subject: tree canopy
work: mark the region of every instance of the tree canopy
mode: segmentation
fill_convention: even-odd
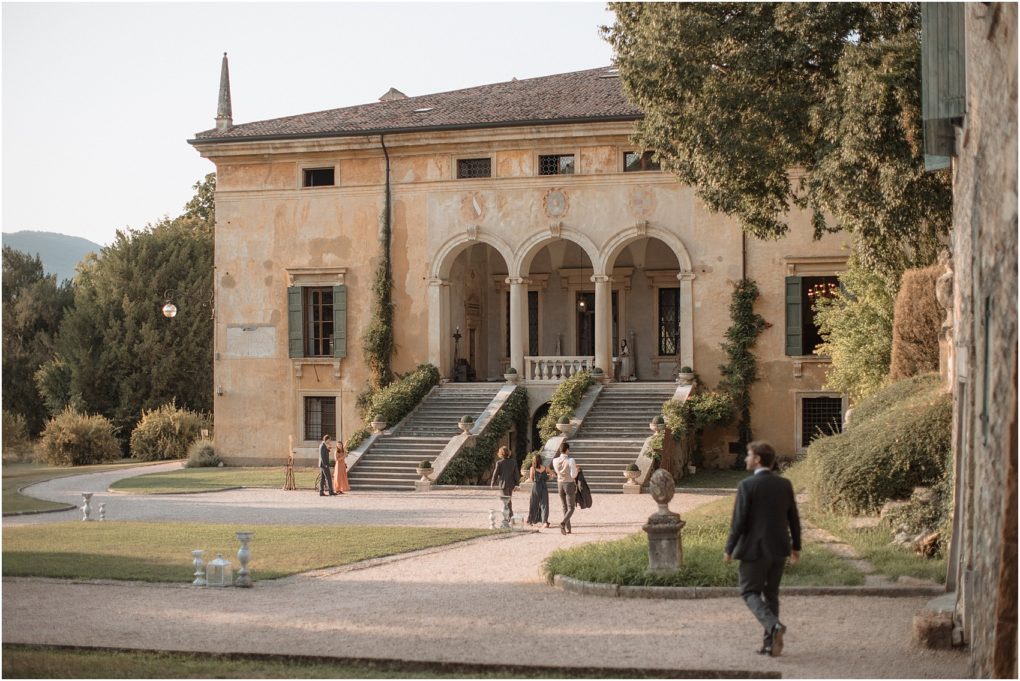
[[[788,212],[795,207],[810,210],[816,238],[828,231],[844,230],[853,234],[862,263],[896,278],[905,268],[932,263],[951,223],[951,181],[948,171],[924,172],[920,109],[920,11],[918,3],[609,3],[617,18],[602,34],[612,44],[626,95],[646,113],[635,134],[635,143],[654,152],[663,167],[691,186],[710,209],[736,217],[746,231],[760,238],[777,239],[789,231]]]
[[[35,377],[51,413],[59,412],[66,405],[108,417],[115,424],[120,441],[125,444],[142,413],[173,401],[182,408],[208,413],[212,409],[213,223],[212,195],[215,185],[215,176],[208,176],[196,186],[196,195],[180,217],[162,220],[143,229],[118,231],[114,242],[81,262],[73,286],[74,304],[63,320],[56,343],[56,358],[42,367]],[[170,320],[160,310],[169,299],[180,311]]]

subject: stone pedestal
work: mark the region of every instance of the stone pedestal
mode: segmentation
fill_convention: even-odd
[[[628,481],[622,485],[622,489],[624,494],[640,494],[642,491],[642,486],[634,482]]]
[[[420,479],[415,481],[415,492],[430,492],[432,488],[432,481]]]
[[[657,574],[674,572],[683,565],[681,531],[685,523],[678,514],[669,511],[668,504],[676,492],[672,475],[661,469],[653,474],[649,483],[649,492],[658,505],[658,511],[652,514],[642,529],[647,533],[649,545],[649,566],[646,572]]]
[[[510,509],[511,497],[501,495],[500,499],[502,503],[502,521],[500,525],[500,529],[506,529],[508,530],[512,528],[511,522],[512,518],[512,514]]]

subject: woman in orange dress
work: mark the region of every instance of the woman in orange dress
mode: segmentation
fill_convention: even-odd
[[[346,461],[347,454],[344,443],[338,439],[336,444],[335,457],[336,462],[335,465],[333,479],[333,485],[334,491],[338,494],[342,494],[350,490],[347,472]]]

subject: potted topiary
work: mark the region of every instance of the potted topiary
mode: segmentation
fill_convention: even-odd
[[[421,476],[421,482],[428,482],[432,472],[432,463],[428,459],[420,461],[416,467],[416,473]]]
[[[679,371],[677,377],[677,382],[681,385],[691,385],[695,378],[695,374],[690,366],[682,366]]]
[[[518,379],[518,373],[515,367],[509,367],[504,374],[504,378],[507,382],[511,383],[515,383]]]
[[[376,433],[382,432],[386,427],[387,423],[382,416],[377,414],[373,418],[371,422],[371,426]]]
[[[557,421],[556,425],[556,429],[562,434],[567,435],[573,430],[571,419],[565,415],[560,417]]]
[[[458,425],[461,431],[466,434],[472,429],[475,419],[469,415],[465,415],[460,418]]]
[[[665,427],[664,417],[660,414],[655,416],[649,424],[649,427],[652,432],[657,433],[662,432]]]
[[[624,470],[624,475],[627,480],[627,484],[633,485],[638,483],[636,481],[640,474],[640,468],[634,463],[629,463]]]

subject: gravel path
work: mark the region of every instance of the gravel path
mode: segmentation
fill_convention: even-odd
[[[570,594],[546,585],[538,572],[545,557],[557,548],[623,536],[636,531],[656,506],[647,495],[597,495],[593,509],[576,511],[574,535],[561,536],[557,529],[515,533],[363,565],[321,571],[256,584],[255,589],[201,589],[188,586],[11,578],[3,581],[3,642],[222,652],[282,653],[303,655],[613,668],[700,669],[768,671],[799,678],[953,678],[967,675],[967,657],[962,653],[919,650],[910,646],[910,618],[925,605],[925,598],[881,598],[801,596],[784,598],[783,618],[789,629],[784,656],[773,660],[755,654],[760,629],[739,598],[674,601],[600,598]],[[413,525],[484,527],[498,502],[489,490],[453,490],[419,494],[358,493],[325,499],[311,491],[241,490],[195,495],[127,496],[104,491],[112,481],[133,473],[119,471],[54,480],[31,487],[27,493],[54,501],[79,502],[81,491],[96,491],[92,504],[106,503],[109,522],[124,519],[242,523],[254,529],[252,572],[258,580],[258,525],[268,523]],[[78,519],[79,511],[4,518],[4,527]],[[681,514],[719,497],[705,494],[678,494],[670,506]],[[552,636],[570,641],[564,646],[549,643]],[[558,504],[553,503],[553,521],[559,519]]]

